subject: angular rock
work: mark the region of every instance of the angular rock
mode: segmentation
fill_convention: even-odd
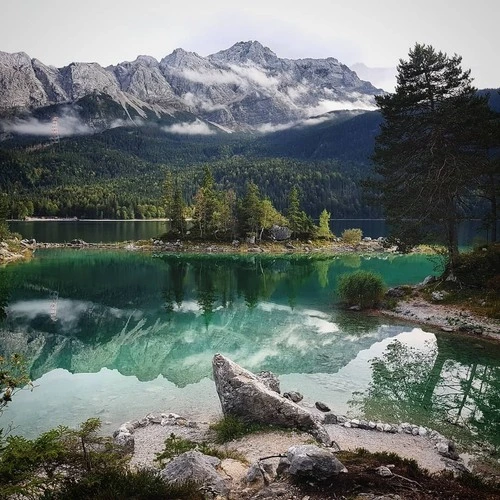
[[[278,377],[273,373],[269,371],[262,371],[257,374],[257,376],[264,384],[267,387],[271,390],[280,394],[280,383]]]
[[[284,397],[294,402],[295,403],[297,403],[303,400],[303,396],[301,393],[294,391],[284,392],[283,397]]]
[[[379,475],[383,477],[391,477],[393,474],[391,470],[388,467],[384,466],[380,466],[375,469],[375,472]]]
[[[236,416],[246,421],[299,429],[310,433],[319,441],[327,446],[331,444],[331,440],[325,428],[305,409],[266,387],[262,381],[257,376],[220,354],[216,354],[213,359],[213,371],[216,388],[221,404],[223,414]]]
[[[126,432],[120,431],[114,437],[114,443],[121,447],[125,453],[133,453],[135,445],[135,440],[133,436],[130,432]]]
[[[329,407],[325,404],[319,401],[315,403],[315,407],[319,410],[324,412],[328,412],[331,411]]]
[[[275,225],[273,225],[269,231],[271,239],[275,240],[276,241],[282,241],[286,240],[290,238],[292,233],[290,229],[287,227]]]
[[[261,482],[266,485],[269,484],[274,477],[275,476],[275,472],[272,464],[258,461],[252,464],[248,470],[245,479],[246,483],[252,483]]]
[[[189,480],[200,484],[217,494],[222,495],[226,495],[229,491],[226,479],[217,472],[216,467],[220,465],[220,460],[215,457],[205,455],[197,451],[188,451],[178,456],[168,463],[164,469],[160,473],[162,478],[168,483],[181,483]]]
[[[327,425],[328,424],[337,424],[338,422],[338,418],[335,414],[331,413],[326,413],[323,422],[323,424]]]
[[[392,287],[394,288],[389,288],[386,293],[387,298],[388,297],[395,298],[400,298],[405,296],[405,290],[399,287]]]
[[[281,458],[278,467],[278,475],[283,474],[287,474],[307,480],[318,481],[325,481],[333,478],[340,473],[348,471],[345,467],[335,456],[331,451],[312,445],[297,445],[288,449],[286,458]]]

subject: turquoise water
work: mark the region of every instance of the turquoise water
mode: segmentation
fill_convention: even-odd
[[[166,256],[159,258],[128,252],[40,250],[33,261],[0,269],[0,304],[6,303],[4,320],[0,327],[0,353],[21,352],[28,359],[35,390],[19,392],[2,418],[2,427],[12,420],[20,432],[31,436],[58,424],[75,425],[91,416],[99,416],[110,431],[119,423],[155,411],[173,411],[194,418],[213,418],[221,413],[211,374],[211,357],[219,351],[252,371],[271,370],[280,376],[282,390],[300,390],[309,404],[321,399],[338,413],[421,423],[464,439],[472,439],[476,432],[492,443],[500,444],[500,347],[477,340],[436,335],[400,321],[341,310],[337,304],[336,283],[340,275],[360,268],[380,272],[389,286],[418,282],[433,271],[434,263],[422,256],[346,256],[324,259],[306,257]]]

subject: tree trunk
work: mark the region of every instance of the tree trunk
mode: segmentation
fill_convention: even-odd
[[[459,253],[458,244],[458,223],[455,217],[448,219],[447,224],[447,246],[449,262],[448,266],[450,273],[454,270],[456,266]]]
[[[491,203],[491,217],[492,227],[491,238],[491,242],[495,243],[497,240],[497,227],[498,219],[497,194],[497,188],[494,175],[490,175],[490,179],[492,191],[492,196],[490,201]]]

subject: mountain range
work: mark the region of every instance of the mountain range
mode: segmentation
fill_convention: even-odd
[[[185,133],[211,134],[214,126],[225,131],[269,131],[335,110],[346,109],[374,110],[374,95],[383,94],[382,90],[359,78],[356,73],[333,57],[322,59],[283,59],[257,41],[237,42],[230,48],[205,57],[179,48],[159,61],[152,57],[143,55],[137,57],[134,61],[103,67],[96,63],[76,62],[62,68],[48,66],[24,53],[0,53],[0,116],[4,133],[50,135],[50,127],[45,126],[54,116],[58,116],[61,136],[102,130],[124,124],[140,123],[164,118],[185,127]]]

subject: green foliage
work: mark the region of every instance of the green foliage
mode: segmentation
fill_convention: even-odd
[[[58,488],[63,488],[69,484],[82,478],[88,478],[93,474],[107,473],[116,470],[124,470],[125,460],[120,450],[114,446],[110,438],[101,437],[97,434],[100,427],[100,419],[90,419],[80,425],[79,429],[74,430],[61,426],[42,434],[32,441],[20,436],[8,436],[4,448],[0,454],[0,497],[15,494],[38,497],[44,494],[55,494]]]
[[[490,288],[498,291],[498,282],[500,278],[500,244],[485,245],[466,253],[461,253],[458,257],[455,264],[454,273],[461,284],[470,287],[485,289]]]
[[[6,194],[0,192],[0,242],[8,238],[10,234],[7,222],[6,220],[8,215],[8,199]]]
[[[128,470],[124,469],[103,469],[89,474],[78,480],[67,478],[59,489],[46,491],[41,498],[45,500],[121,500],[125,499],[142,500],[162,500],[166,499],[187,500],[203,500],[205,496],[197,483],[190,481],[167,484],[162,478],[158,471],[151,469]]]
[[[9,357],[4,357],[0,355],[0,415],[8,403],[12,401],[12,398],[16,391],[26,386],[31,384],[28,373],[27,364],[23,357],[17,354],[14,354]]]
[[[161,466],[166,462],[179,455],[188,451],[196,449],[198,445],[196,442],[177,436],[172,432],[169,437],[164,441],[164,449],[161,453],[156,453],[155,461],[159,462]]]
[[[487,163],[487,145],[484,138],[488,135],[490,112],[485,98],[477,97],[476,90],[471,84],[470,71],[462,71],[460,56],[450,57],[428,45],[417,44],[410,50],[408,61],[402,60],[398,66],[398,84],[394,93],[375,97],[385,121],[376,140],[374,159],[377,178],[373,179],[371,186],[379,196],[392,232],[400,240],[409,240],[409,246],[434,238],[446,244],[451,264],[454,265],[458,249],[458,222],[478,185]]]
[[[331,240],[334,236],[330,229],[330,221],[331,215],[325,208],[321,213],[319,218],[319,222],[318,229],[316,234],[317,238],[322,239]]]
[[[382,279],[378,274],[368,271],[359,270],[351,274],[344,274],[339,277],[338,286],[338,292],[342,300],[348,305],[359,305],[362,309],[374,307],[380,302],[383,297],[384,291],[384,284]]]
[[[169,461],[179,455],[188,451],[195,450],[203,454],[214,456],[222,460],[228,458],[230,458],[241,461],[245,461],[245,458],[237,452],[230,450],[226,450],[215,447],[205,442],[199,443],[176,436],[172,432],[169,437],[164,442],[165,446],[163,451],[159,453],[156,453],[155,461],[162,467]]]
[[[361,242],[362,236],[362,230],[358,228],[354,228],[356,229],[347,229],[343,231],[341,237],[343,241],[347,244],[352,245],[354,246],[359,244]]]
[[[225,443],[232,440],[237,439],[251,433],[267,429],[267,427],[259,424],[246,422],[240,418],[230,415],[226,415],[216,423],[210,426],[211,430],[215,431],[216,437],[216,442],[221,443]]]
[[[288,202],[287,217],[289,223],[288,226],[292,232],[292,236],[306,239],[314,237],[316,235],[317,229],[311,217],[307,215],[304,211],[300,209],[300,196],[298,187],[294,185],[289,194]]]

